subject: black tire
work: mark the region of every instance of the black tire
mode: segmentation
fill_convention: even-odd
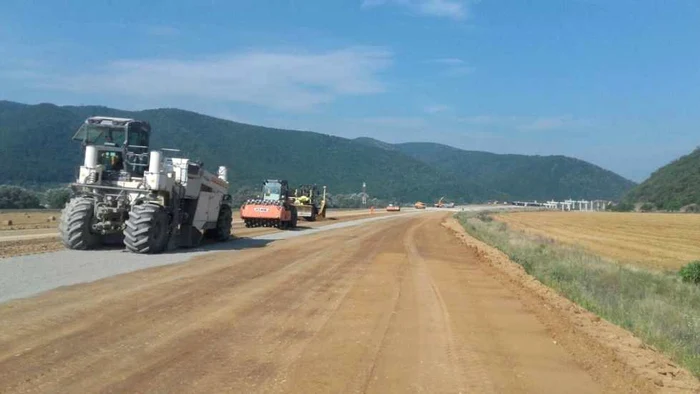
[[[62,243],[67,249],[84,250],[93,249],[101,244],[101,236],[93,232],[92,227],[94,220],[94,210],[95,202],[91,199],[82,197],[78,197],[70,200],[62,211],[59,227]]]
[[[124,242],[128,250],[135,253],[146,254],[154,254],[163,252],[168,244],[169,236],[169,227],[170,219],[168,214],[164,208],[154,203],[147,203],[133,206],[129,214],[124,232]]]
[[[229,205],[222,205],[221,209],[220,209],[216,228],[211,230],[207,230],[207,236],[212,239],[222,242],[229,240],[231,238],[232,222],[232,211]]]
[[[290,228],[297,228],[298,217],[296,208],[294,207],[292,207],[291,214],[291,219],[289,225]]]

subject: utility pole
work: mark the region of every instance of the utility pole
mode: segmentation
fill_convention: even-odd
[[[367,201],[366,184],[367,183],[363,182],[362,187],[362,206],[365,207],[366,207]]]

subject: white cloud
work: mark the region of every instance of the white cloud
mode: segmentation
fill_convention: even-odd
[[[431,60],[432,63],[436,63],[441,64],[453,66],[460,66],[465,64],[465,61],[461,59],[457,58],[439,58]]]
[[[424,108],[424,112],[428,113],[429,114],[436,114],[449,111],[453,108],[452,107],[444,105],[432,105]]]
[[[445,67],[445,74],[449,76],[460,76],[472,73],[475,71],[475,68],[469,65],[463,60],[459,58],[438,58],[430,60],[427,62],[441,65]]]
[[[436,17],[444,17],[459,20],[466,19],[470,14],[470,5],[475,1],[471,0],[364,0],[362,4],[362,8],[371,8],[386,5],[391,5],[400,6],[409,9],[411,12],[422,15]]]
[[[53,76],[44,86],[62,90],[83,93],[99,93],[108,92],[141,99],[147,98],[170,99],[202,99],[223,102],[239,102],[286,110],[309,110],[321,104],[332,102],[340,96],[374,94],[383,92],[385,88],[378,74],[392,63],[392,54],[384,49],[372,47],[353,47],[345,49],[320,53],[254,51],[213,56],[194,60],[170,59],[153,59],[118,61],[110,63],[103,68],[79,75]]]

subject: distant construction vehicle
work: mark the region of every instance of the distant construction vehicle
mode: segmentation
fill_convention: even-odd
[[[299,217],[307,221],[314,221],[318,218],[326,218],[326,188],[324,185],[322,195],[319,191],[317,185],[302,185],[295,189],[294,197],[291,197],[293,204],[297,211]]]
[[[414,206],[415,209],[426,209],[426,204],[420,201],[419,201],[415,203]]]
[[[438,202],[434,204],[434,207],[438,208],[442,208],[443,207],[443,203],[444,197],[441,197]]]
[[[293,200],[290,196],[288,184],[287,180],[278,180],[270,179],[263,182],[262,199],[249,199],[241,206],[240,211],[241,217],[244,221],[246,227],[271,227],[283,229],[297,228],[298,212]]]
[[[190,247],[198,245],[204,236],[221,241],[230,239],[232,219],[231,197],[228,193],[227,168],[219,167],[217,175],[205,171],[201,163],[185,158],[164,157],[164,151],[173,152],[177,150],[148,151],[151,129],[148,122],[131,119],[95,116],[87,119],[72,138],[81,141],[84,147],[84,164],[80,167],[78,179],[71,186],[75,195],[62,211],[59,227],[62,242],[68,249],[97,249],[109,236],[120,236],[128,250],[137,253],[157,253],[180,246]]]
[[[452,208],[455,206],[454,202],[448,203],[443,203],[444,197],[441,197],[438,202],[434,204],[434,207],[439,208]]]

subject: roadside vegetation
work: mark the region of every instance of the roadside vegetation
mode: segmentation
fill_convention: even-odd
[[[495,220],[487,213],[459,213],[457,218],[469,234],[502,251],[534,277],[576,303],[596,314],[630,331],[647,343],[662,351],[696,375],[700,376],[700,280],[700,263],[696,262],[688,265],[680,272],[655,272],[619,264],[575,247],[558,244],[551,239],[510,230],[506,224]]]

